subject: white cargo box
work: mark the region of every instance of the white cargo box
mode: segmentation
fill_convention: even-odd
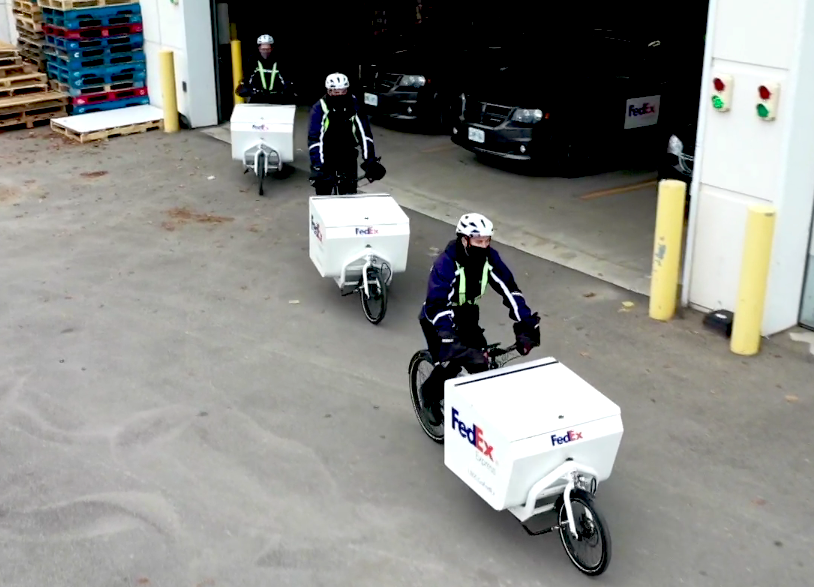
[[[290,163],[294,161],[294,125],[296,106],[292,105],[235,104],[230,121],[232,160],[244,161],[244,153],[257,143],[261,142],[278,152],[282,161]]]
[[[445,384],[444,418],[445,422],[444,461],[446,466],[495,509],[500,510],[524,505],[531,487],[570,458],[595,470],[598,474],[597,483],[606,480],[611,474],[623,433],[620,408],[613,402],[556,359],[546,358],[481,373],[450,379]]]
[[[310,200],[309,253],[312,261],[323,277],[339,278],[346,266],[346,281],[358,281],[364,261],[360,260],[368,246],[388,264],[393,274],[406,271],[410,234],[409,219],[394,199],[389,194],[360,194],[343,196],[312,196]]]

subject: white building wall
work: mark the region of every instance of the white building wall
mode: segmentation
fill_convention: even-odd
[[[16,45],[17,41],[16,21],[13,12],[13,4],[12,0],[0,0],[0,41]]]
[[[192,127],[217,125],[217,114],[211,8],[208,0],[179,0],[178,5],[165,0],[141,0],[147,64],[147,80],[151,103],[158,108],[163,106],[161,87],[159,51],[164,48],[173,50],[174,54],[176,85],[179,112],[188,119]]]
[[[795,325],[798,320],[814,199],[814,108],[814,32],[814,5],[806,0],[774,0],[770,5],[762,0],[710,0],[710,30],[704,74],[695,178],[690,214],[684,300],[699,309],[736,309],[747,208],[751,203],[769,203],[777,207],[778,213],[762,334],[771,335]],[[774,81],[781,85],[777,120],[765,122],[756,115],[759,85]],[[711,107],[711,81],[718,72],[733,75],[733,93],[730,112],[719,112]]]

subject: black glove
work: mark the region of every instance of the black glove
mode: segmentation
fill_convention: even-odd
[[[541,341],[540,337],[539,326],[540,319],[536,311],[527,321],[516,322],[513,327],[515,333],[518,352],[524,356],[528,354],[534,346],[539,346]]]
[[[362,163],[361,167],[365,172],[365,177],[371,181],[377,181],[382,179],[386,175],[386,170],[380,162],[381,161],[381,157],[370,159]]]
[[[242,82],[238,87],[235,92],[239,97],[245,98],[249,97],[253,93],[251,88],[244,86]]]

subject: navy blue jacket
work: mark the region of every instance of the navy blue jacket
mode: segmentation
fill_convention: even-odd
[[[460,285],[463,272],[456,263],[459,253],[457,241],[453,240],[447,246],[444,252],[437,257],[430,272],[426,301],[423,307],[421,316],[426,318],[434,325],[437,332],[455,332],[455,308],[460,305],[461,298]],[[502,296],[504,306],[508,307],[510,318],[516,322],[521,321],[530,323],[531,312],[510,270],[492,246],[487,249],[486,272],[486,279],[493,289]],[[479,291],[485,290],[485,283],[481,281]],[[465,288],[471,291],[468,283]],[[464,278],[469,279],[468,272]]]
[[[324,145],[327,134],[331,132],[330,123],[330,115],[337,116],[337,114],[326,110],[327,106],[323,98],[312,107],[310,114],[308,141],[310,159],[312,167],[320,167],[325,164],[324,153]],[[365,114],[360,112],[358,102],[352,95],[351,126],[355,141],[362,149],[362,154],[365,161],[375,158],[375,149],[369,122]]]

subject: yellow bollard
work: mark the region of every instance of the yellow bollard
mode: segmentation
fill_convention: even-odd
[[[174,64],[174,55],[172,50],[166,49],[160,50],[160,69],[162,93],[162,99],[164,115],[164,132],[171,133],[179,131],[179,117],[177,103],[176,86]]]
[[[233,91],[235,103],[243,103],[246,101],[240,96],[234,94],[243,77],[242,63],[241,42],[238,40],[232,40],[231,43],[232,67],[233,81]]]
[[[672,319],[676,311],[683,236],[685,203],[687,187],[686,183],[676,180],[662,180],[659,184],[659,188],[651,278],[649,314],[655,320],[666,321]]]
[[[768,205],[753,205],[749,207],[742,260],[738,300],[734,315],[730,348],[733,353],[740,355],[756,355],[759,351],[766,292],[769,273],[776,216],[775,207]]]

